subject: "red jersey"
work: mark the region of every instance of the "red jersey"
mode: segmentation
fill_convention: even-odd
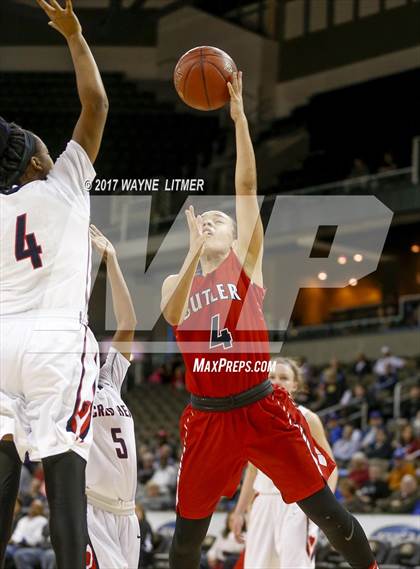
[[[235,253],[232,249],[225,260],[213,271],[204,276],[196,275],[193,280],[186,315],[182,323],[174,328],[176,339],[186,365],[186,387],[194,395],[212,397],[224,397],[244,391],[268,378],[270,358],[268,333],[263,313],[263,301],[265,294],[265,289],[251,282]]]

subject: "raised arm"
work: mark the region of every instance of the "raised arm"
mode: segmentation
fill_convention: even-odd
[[[92,163],[97,159],[108,111],[108,101],[98,68],[89,47],[82,34],[82,28],[75,14],[74,14],[71,0],[66,0],[64,9],[56,0],[36,0],[50,19],[49,25],[62,34],[67,41],[75,69],[78,92],[82,108],[80,115],[74,130],[72,138],[84,148]]]
[[[169,324],[173,325],[177,325],[182,322],[187,306],[193,280],[199,261],[206,237],[203,233],[202,222],[201,216],[195,216],[193,205],[189,209],[185,211],[190,233],[190,245],[189,250],[179,273],[175,275],[168,276],[165,280],[162,287],[161,306],[162,313]]]
[[[262,270],[263,242],[263,227],[260,216],[260,210],[257,199],[257,177],[254,151],[249,131],[247,118],[244,111],[242,95],[242,71],[233,75],[232,83],[228,83],[231,99],[230,110],[232,119],[235,125],[236,143],[236,159],[235,182],[237,227],[238,231],[237,242],[237,252],[245,271],[252,280],[261,286],[263,285]]]
[[[323,425],[319,417],[314,412],[310,412],[306,418],[313,438],[316,443],[333,459],[333,453],[330,445],[327,439]],[[334,493],[337,486],[338,478],[338,471],[337,466],[332,473],[328,481],[328,485]]]
[[[124,357],[130,361],[131,351],[137,320],[131,297],[118,262],[117,256],[114,248],[110,241],[92,224],[90,230],[91,239],[94,246],[102,256],[107,266],[107,275],[110,281],[114,311],[117,322],[117,329],[114,335],[112,344]]]
[[[246,513],[255,496],[255,492],[253,486],[257,473],[256,467],[250,463],[249,463],[247,467],[237,504],[234,510],[232,520],[232,530],[234,533],[235,538],[238,543],[244,543],[245,541],[242,532],[244,526]]]

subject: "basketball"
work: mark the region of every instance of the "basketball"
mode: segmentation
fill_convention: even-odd
[[[174,85],[179,96],[186,104],[193,108],[206,111],[219,109],[225,105],[230,99],[227,83],[232,80],[232,74],[238,70],[231,57],[223,51],[215,47],[203,46],[191,49],[180,58],[174,70]]]

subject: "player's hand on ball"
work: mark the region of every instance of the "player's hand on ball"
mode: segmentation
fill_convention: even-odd
[[[201,215],[195,216],[194,207],[191,205],[185,212],[189,229],[190,235],[190,249],[194,254],[202,250],[207,236],[203,231],[203,223]]]
[[[89,231],[92,243],[97,251],[98,251],[100,255],[105,257],[105,261],[110,256],[115,255],[115,250],[112,244],[100,231],[97,227],[91,224],[89,228]]]
[[[73,11],[72,2],[71,0],[66,0],[64,9],[57,0],[37,0],[38,4],[45,12],[50,19],[48,24],[63,35],[67,39],[76,34],[81,34],[82,30],[79,20]]]
[[[230,522],[230,528],[234,535],[236,541],[241,544],[245,543],[243,531],[245,520],[244,515],[237,513],[233,513]]]
[[[235,122],[240,118],[244,116],[244,111],[242,93],[242,71],[232,73],[232,82],[228,82],[227,84],[231,99],[230,104],[230,112],[232,120]]]

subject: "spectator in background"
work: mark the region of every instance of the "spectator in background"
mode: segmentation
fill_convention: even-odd
[[[170,383],[172,362],[170,361],[166,361],[161,365],[156,368],[147,378],[148,383],[155,384],[165,384]]]
[[[392,171],[397,169],[397,165],[391,152],[390,153],[389,151],[384,153],[381,165],[379,166],[378,171],[379,173],[383,173]]]
[[[176,457],[176,444],[170,441],[170,438],[168,433],[164,428],[160,428],[156,433],[155,437],[156,437],[158,451],[163,446],[169,447],[169,451],[168,449],[164,449],[164,453],[167,453],[171,464],[173,464]]]
[[[350,424],[348,424],[343,427],[342,437],[335,442],[332,448],[335,459],[343,463],[347,463],[356,452],[360,449],[361,439],[361,433],[358,429],[354,429],[354,427]]]
[[[348,479],[352,481],[357,489],[359,488],[365,483],[369,480],[369,474],[368,461],[366,455],[362,452],[358,451],[351,458],[349,466]]]
[[[165,431],[165,441],[166,442],[162,442],[158,449],[158,460],[160,461],[165,460],[169,463],[168,464],[172,465],[175,463],[174,456],[174,452],[175,452],[171,445],[167,442],[168,438],[168,437]]]
[[[30,485],[30,489],[29,494],[22,495],[22,504],[25,509],[35,500],[39,500],[46,504],[45,487],[44,482],[39,479],[40,478],[33,477]]]
[[[405,452],[406,456],[413,455],[415,457],[419,455],[420,447],[420,437],[415,435],[413,426],[411,424],[407,424],[401,430],[399,443],[401,447]]]
[[[139,565],[138,567],[142,569],[148,569],[153,567],[154,561],[153,531],[146,517],[145,511],[140,503],[136,503],[136,514],[139,521],[141,541]]]
[[[207,553],[207,561],[209,569],[223,569],[224,563],[230,555],[239,555],[244,548],[244,544],[240,544],[236,541],[231,527],[233,512],[231,512],[227,515],[226,520],[225,527],[221,534],[217,537],[212,546]]]
[[[343,406],[352,405],[357,406],[361,406],[366,403],[370,407],[374,406],[376,402],[374,396],[370,393],[368,393],[366,388],[362,383],[357,383],[350,389],[346,390],[341,398],[340,403]]]
[[[383,418],[381,412],[376,410],[370,412],[369,417],[369,426],[363,435],[361,446],[364,449],[369,447],[374,444],[376,439],[376,435],[378,428],[383,428]]]
[[[339,363],[338,359],[336,357],[332,357],[330,361],[329,368],[328,366],[327,370],[331,370],[335,375],[337,382],[341,385],[345,386],[346,380],[345,374]]]
[[[359,157],[355,157],[357,158],[354,158],[352,167],[349,173],[348,178],[357,178],[367,176],[371,173],[367,165],[364,161],[364,160]]]
[[[143,485],[147,483],[151,479],[153,475],[155,470],[154,463],[154,455],[150,452],[145,452],[140,458],[138,466],[138,479],[139,483]]]
[[[388,435],[386,431],[383,427],[378,427],[376,430],[374,442],[366,448],[366,453],[369,459],[390,459],[392,455],[392,448],[390,440]]]
[[[171,509],[174,505],[174,501],[171,497],[168,492],[163,492],[160,486],[156,483],[151,480],[145,485],[145,491],[142,495],[141,498],[144,505],[148,510],[158,511],[167,509]]]
[[[48,526],[48,521],[44,514],[44,505],[41,500],[35,499],[31,504],[27,515],[22,517],[17,524],[10,541],[11,545],[16,545],[13,555],[13,559],[17,569],[35,569],[38,564],[42,565],[44,554],[45,535],[42,531]]]
[[[415,418],[417,413],[420,408],[420,385],[417,384],[410,387],[409,391],[409,395],[407,399],[401,403],[401,417],[410,420]]]
[[[416,503],[420,498],[417,481],[414,475],[406,474],[401,480],[399,489],[391,494],[389,497],[382,500],[378,500],[377,505],[378,511],[399,514],[408,514],[412,513],[415,507]]]
[[[35,499],[30,505],[27,515],[22,516],[17,523],[11,538],[11,543],[18,545],[22,544],[27,545],[34,545],[43,541],[42,536],[42,530],[47,523],[47,519],[44,514],[44,505],[41,500]]]
[[[170,463],[170,459],[172,450],[168,445],[163,445],[159,450],[159,463],[147,485],[154,485],[158,487],[161,495],[168,495],[172,493],[176,487],[177,471],[176,467]]]
[[[343,372],[340,368],[337,360],[334,357],[331,361],[330,366],[323,371],[321,375],[321,383],[319,387],[319,398],[317,403],[313,407],[314,411],[336,405],[338,404],[345,390],[345,377]]]
[[[13,518],[13,522],[11,532],[13,534],[19,521],[24,515],[22,512],[22,502],[19,495],[15,503]],[[13,554],[16,550],[16,546],[9,544],[6,549],[4,569],[15,569],[13,561]]]
[[[385,376],[391,373],[396,373],[405,366],[405,360],[396,356],[392,355],[390,348],[387,346],[383,346],[381,349],[381,357],[376,361],[373,370],[379,380],[383,376]]]
[[[371,374],[372,368],[370,361],[366,357],[364,353],[359,353],[353,366],[353,373],[360,378],[362,378],[368,374]]]
[[[332,413],[327,416],[326,424],[326,428],[328,436],[328,439],[331,445],[334,445],[335,442],[341,438],[343,430],[339,423],[339,417],[336,413]]]
[[[171,382],[174,388],[180,390],[184,390],[185,388],[185,379],[184,366],[182,365],[178,365],[174,368],[172,377]]]
[[[388,479],[388,485],[391,491],[398,491],[400,487],[401,479],[407,474],[415,476],[415,469],[414,465],[406,460],[406,454],[403,448],[399,448],[395,450],[393,455],[394,463],[393,467],[389,474]]]
[[[382,468],[377,464],[373,463],[369,465],[369,478],[362,486],[359,492],[359,495],[363,502],[374,509],[378,500],[387,498],[390,494],[390,491],[388,485],[384,479]]]
[[[344,506],[349,512],[356,513],[364,513],[369,511],[369,507],[357,496],[357,490],[355,484],[350,480],[346,479],[342,479],[339,483],[338,488],[341,495],[341,500]]]
[[[379,399],[384,396],[384,393],[392,390],[398,380],[398,374],[396,370],[389,364],[385,368],[385,374],[378,376],[373,386],[372,387],[372,391]]]
[[[158,385],[159,385],[165,382],[164,381],[165,370],[163,365],[157,368],[148,376],[147,381],[148,383]]]

